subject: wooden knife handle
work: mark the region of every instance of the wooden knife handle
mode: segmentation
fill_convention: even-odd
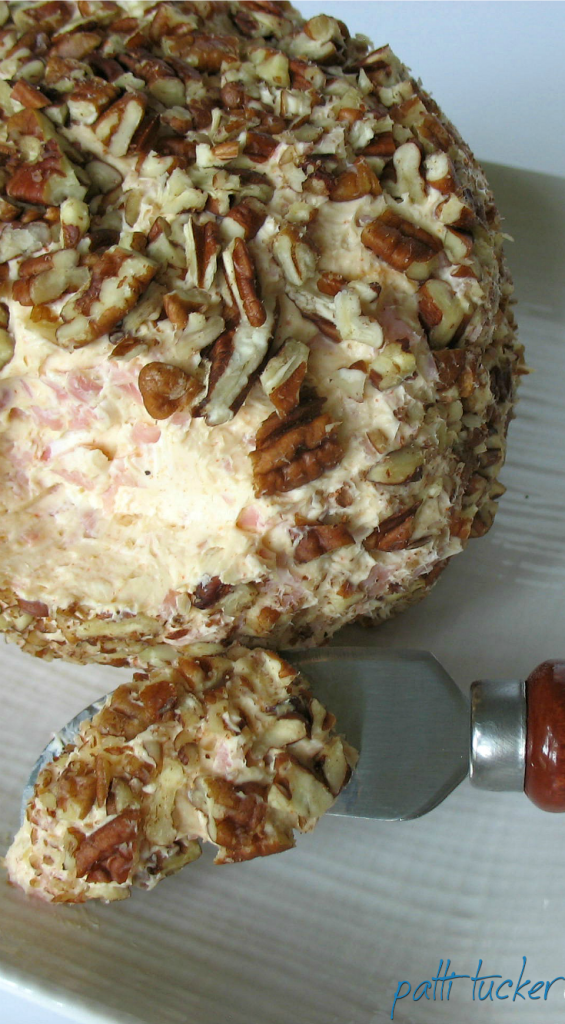
[[[526,757],[524,790],[529,799],[541,809],[550,812],[565,812],[565,661],[545,661],[533,671],[526,681]]]

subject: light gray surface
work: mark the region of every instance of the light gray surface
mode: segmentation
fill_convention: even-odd
[[[142,955],[152,948],[133,933],[135,911],[143,915],[140,904],[97,911],[86,926],[81,910],[66,927],[67,943],[54,961],[46,947],[46,914],[29,915],[23,903],[17,902],[15,930],[3,919],[0,946],[17,947],[15,961],[27,962],[21,929],[37,930],[39,975],[65,981],[103,1016],[114,1009],[120,983],[125,991],[120,1019],[201,1024],[250,1020],[335,1024],[377,1024],[388,1019],[396,979],[428,977],[441,956],[450,956],[459,970],[475,969],[479,954],[493,971],[517,973],[524,953],[535,977],[551,978],[563,972],[562,950],[565,943],[565,885],[563,881],[563,824],[510,795],[479,794],[465,785],[429,817],[400,825],[368,823],[341,842],[338,819],[329,822],[296,853],[294,874],[276,863],[259,865],[256,884],[271,883],[275,910],[262,949],[254,937],[266,911],[252,899],[246,866],[237,891],[228,873],[216,883],[217,905],[208,910],[209,928],[175,980],[177,920],[183,889],[175,884],[163,907],[172,915],[172,942],[165,947],[171,963],[152,974]],[[510,459],[503,478],[509,489],[492,534],[459,559],[426,603],[380,631],[379,644],[431,647],[462,685],[482,674],[507,676],[531,670],[539,660],[564,654],[561,605],[565,576],[563,456],[559,452],[565,426],[561,383],[565,375],[563,288],[563,194],[555,181],[490,167],[488,173],[516,244],[508,248],[520,296],[518,316],[535,374],[525,382],[518,421],[510,428]],[[562,175],[565,167],[563,122],[565,9],[562,3],[519,2],[482,3],[301,3],[306,16],[336,7],[354,31],[366,31],[378,45],[389,41],[448,113],[481,159]],[[563,992],[556,990],[552,1003],[517,1007],[512,1002],[481,1008],[461,991],[448,1004],[400,1002],[395,1019],[412,1024],[510,1021],[553,1022],[562,1018]],[[22,975],[20,992],[0,991],[0,1014],[3,1024],[60,1024],[68,1018],[28,1002]],[[254,990],[282,1001],[288,1010],[259,1013],[251,995],[234,1010],[237,973],[254,954],[260,963]],[[206,910],[210,871],[203,870],[187,910],[188,920]],[[97,928],[111,928],[112,944],[93,953],[81,972],[77,965]],[[68,716],[81,707],[82,685],[73,682],[67,701],[54,711]],[[227,972],[216,985],[222,1011],[208,1016],[216,962]],[[30,665],[11,656],[5,674],[19,686]],[[46,715],[43,726],[30,722],[33,738],[40,746],[58,722]],[[2,820],[2,839],[17,822],[17,798]],[[33,756],[12,769],[18,786],[29,771]],[[333,843],[334,859],[320,878],[320,861]],[[7,730],[8,751],[15,757],[21,737]],[[293,880],[290,888],[276,884],[281,874]],[[127,955],[113,959],[121,941]],[[172,1008],[160,1013],[155,997]],[[299,1007],[292,993],[304,993]],[[314,899],[313,878],[321,880]]]

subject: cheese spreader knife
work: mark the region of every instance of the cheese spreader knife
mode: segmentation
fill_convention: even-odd
[[[565,662],[544,662],[524,681],[491,682],[482,681],[472,684],[470,703],[433,655],[419,651],[388,651],[367,647],[330,647],[284,654],[310,683],[314,693],[337,718],[337,731],[361,753],[351,780],[328,813],[386,820],[407,820],[426,814],[444,800],[469,773],[473,785],[490,790],[521,790],[544,811],[565,811]],[[22,819],[39,772],[70,742],[76,739],[81,721],[92,717],[106,702],[106,695],[71,720],[45,748],[34,767],[23,795]]]

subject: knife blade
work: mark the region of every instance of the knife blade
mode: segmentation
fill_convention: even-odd
[[[318,698],[337,718],[337,731],[360,752],[358,764],[350,782],[328,813],[388,820],[405,820],[425,814],[443,801],[469,772],[469,703],[448,673],[430,653],[421,651],[376,650],[372,648],[332,647],[283,654],[287,660],[302,672]]]

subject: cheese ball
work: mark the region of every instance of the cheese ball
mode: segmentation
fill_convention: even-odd
[[[489,529],[503,488],[498,481],[522,358],[511,309],[512,286],[503,255],[500,219],[482,169],[455,129],[387,46],[373,50],[335,17],[319,15],[306,21],[288,3],[81,2],[1,4],[0,396],[0,629],[37,656],[113,663],[164,663],[195,642],[314,646],[355,619],[383,620],[425,595],[451,557]]]

